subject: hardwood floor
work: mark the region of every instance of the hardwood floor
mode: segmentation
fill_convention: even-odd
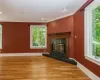
[[[50,58],[42,56],[40,57],[0,57],[0,80],[92,80],[88,78],[80,69],[73,65],[63,62]]]

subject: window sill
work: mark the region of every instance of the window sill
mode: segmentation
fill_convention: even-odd
[[[85,60],[86,59],[100,66],[100,58],[98,59],[94,58],[96,57],[85,56]]]
[[[30,49],[47,49],[47,47],[30,47]]]

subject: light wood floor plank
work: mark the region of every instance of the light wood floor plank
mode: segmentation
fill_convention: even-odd
[[[0,80],[92,80],[90,79],[78,68],[74,65],[73,65],[63,62],[50,58],[42,56],[38,57],[0,57]]]

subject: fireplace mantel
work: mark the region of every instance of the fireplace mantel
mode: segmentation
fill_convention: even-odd
[[[58,33],[48,33],[47,35],[51,36],[54,35],[64,35],[65,34],[70,35],[72,33],[70,32],[62,32]]]
[[[71,32],[61,32],[61,33],[49,33],[47,34],[47,39],[48,39],[47,46],[48,47],[48,53],[50,53],[50,54],[43,54],[44,56],[51,57],[51,58],[54,58],[66,62],[77,65],[77,63],[74,60],[69,59],[69,54],[70,52],[69,52],[70,46],[69,45],[70,38],[71,36],[70,35],[71,35]],[[56,46],[58,46],[56,49],[55,48],[54,49],[52,49],[53,47],[52,47],[53,45],[52,45],[53,43],[52,43],[52,40],[59,40],[59,39],[61,40],[61,39],[64,39],[64,41],[66,44],[63,43],[62,41],[60,41],[60,43],[59,42],[56,42],[56,43],[59,43]],[[59,50],[56,50],[56,49],[59,49],[59,47],[60,47],[60,51],[62,47],[61,46],[59,46],[61,44],[65,46],[64,50],[66,51],[64,52],[65,54],[62,53],[62,52],[59,52]],[[54,44],[56,44],[54,43]],[[55,42],[55,41],[54,41]],[[62,42],[62,43],[61,43]],[[55,46],[55,45],[54,46]],[[66,49],[66,50],[65,49]]]

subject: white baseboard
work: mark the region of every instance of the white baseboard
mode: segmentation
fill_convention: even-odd
[[[100,80],[100,77],[97,76],[92,72],[81,64],[79,62],[72,58],[69,58],[75,60],[77,63],[77,67],[78,67],[89,77],[93,80]]]
[[[11,56],[42,56],[42,53],[0,53],[0,57],[4,57]]]

